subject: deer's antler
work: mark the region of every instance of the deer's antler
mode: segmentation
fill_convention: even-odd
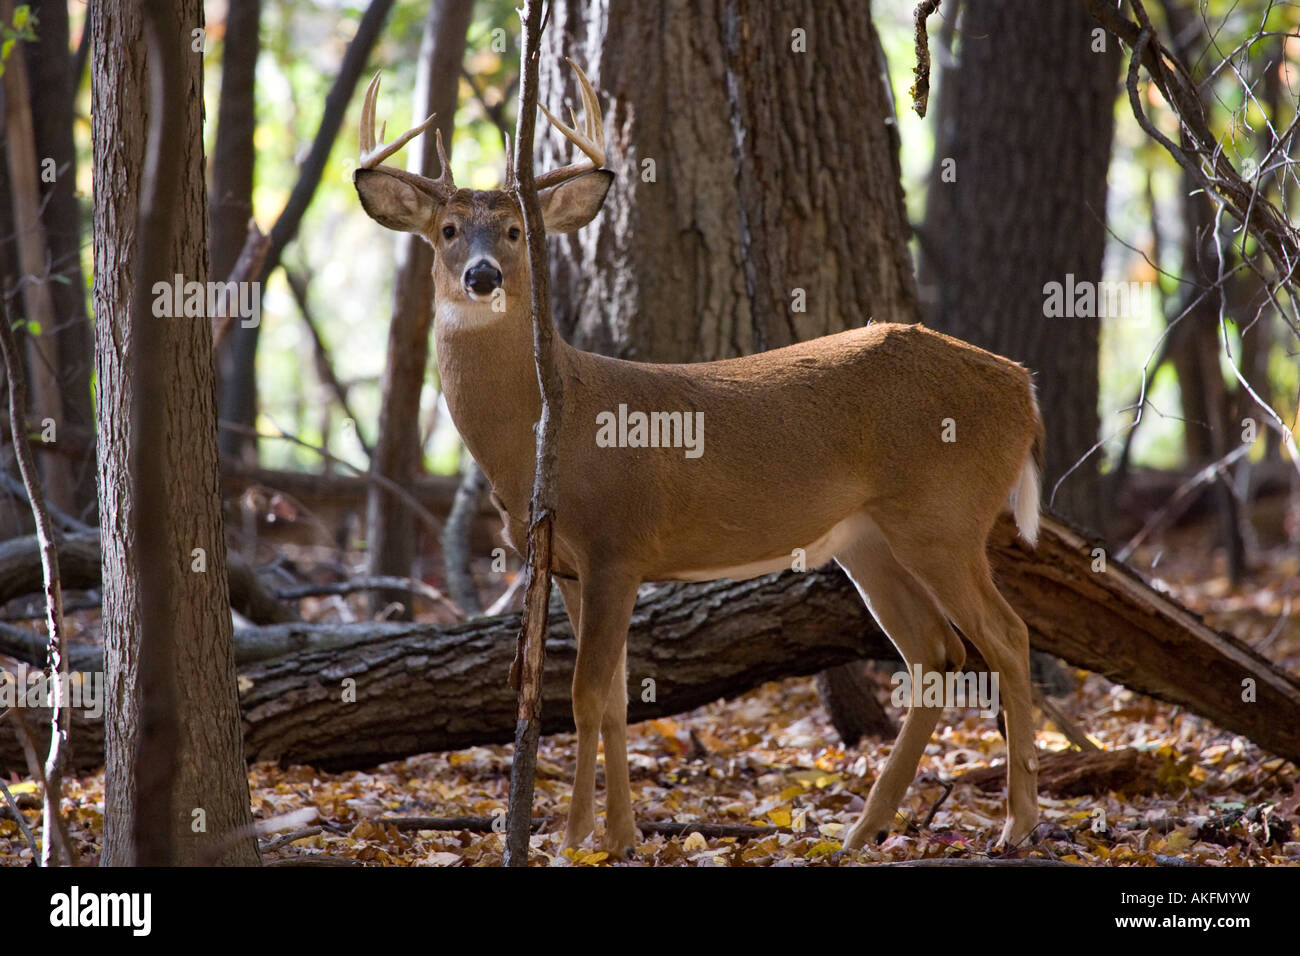
[[[581,133],[578,132],[578,118],[570,111],[572,126],[566,126],[560,121],[539,101],[538,106],[555,128],[588,158],[547,172],[537,177],[536,184],[539,189],[556,185],[582,174],[603,167],[606,157],[603,118],[595,92],[582,69],[570,58],[565,59],[577,74],[584,113]]]
[[[381,125],[378,142],[375,135],[375,107],[382,73],[377,71],[365,91],[359,128],[359,143],[360,151],[358,169],[381,169],[386,173],[402,180],[444,201],[450,198],[456,191],[440,130],[435,129],[435,144],[440,166],[440,175],[434,180],[381,162],[395,153],[417,136],[426,131],[436,118],[436,114],[431,115],[419,125],[407,131],[388,144],[382,142],[386,129],[386,122]]]

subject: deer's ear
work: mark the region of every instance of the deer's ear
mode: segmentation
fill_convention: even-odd
[[[370,217],[389,229],[423,235],[434,220],[439,205],[433,197],[398,178],[387,174],[381,170],[361,168],[354,171],[353,180],[363,208]]]
[[[590,222],[600,210],[614,177],[613,173],[607,170],[594,170],[542,191],[539,195],[546,232],[550,234],[560,234],[572,232]]]

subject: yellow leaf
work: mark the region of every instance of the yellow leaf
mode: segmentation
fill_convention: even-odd
[[[844,779],[841,774],[816,770],[802,770],[789,775],[800,781],[806,787],[821,789]]]
[[[706,849],[708,844],[704,836],[698,832],[693,832],[686,837],[683,845],[683,849],[688,852],[693,852]]]
[[[806,858],[812,858],[838,851],[843,847],[841,841],[827,840],[823,840],[818,842],[806,852]]]
[[[361,820],[351,831],[350,836],[356,839],[369,839],[381,831],[375,824],[368,820]]]
[[[595,865],[604,861],[609,857],[609,853],[601,850],[596,852],[590,852],[586,854],[578,861],[583,865]]]
[[[772,821],[774,825],[781,827],[789,827],[791,822],[791,810],[787,807],[782,807],[771,810],[767,813],[767,817]]]

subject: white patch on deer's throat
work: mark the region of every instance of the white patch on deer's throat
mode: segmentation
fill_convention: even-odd
[[[486,326],[505,318],[508,313],[492,309],[492,296],[488,296],[476,297],[471,301],[458,301],[438,300],[435,316],[436,324],[449,328],[472,328]]]

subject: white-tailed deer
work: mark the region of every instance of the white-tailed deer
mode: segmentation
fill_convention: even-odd
[[[916,325],[875,324],[788,347],[730,360],[680,365],[641,364],[586,353],[555,339],[555,360],[564,391],[559,421],[553,570],[580,644],[571,695],[578,736],[577,766],[564,844],[574,846],[593,833],[598,734],[604,736],[608,809],[604,847],[620,856],[637,841],[626,762],[626,635],[640,583],[744,578],[789,568],[802,548],[808,568],[836,558],[910,668],[934,674],[961,668],[966,655],[953,621],[999,675],[1008,751],[1008,815],[999,843],[1021,841],[1037,823],[1035,750],[1026,626],[992,585],[985,544],[996,518],[1010,505],[1023,538],[1037,538],[1042,427],[1029,372],[1008,360]],[[540,405],[530,314],[530,286],[520,210],[510,192],[456,189],[438,136],[442,173],[435,181],[380,163],[431,123],[433,117],[386,146],[373,135],[377,74],[366,93],[361,122],[361,162],[353,180],[367,214],[388,228],[422,235],[435,249],[437,360],[447,406],[469,450],[490,480],[509,538],[517,550],[525,546]],[[585,158],[537,178],[547,233],[570,233],[595,218],[614,176],[604,166],[604,131],[596,94],[573,61],[585,112],[582,131],[548,118]],[[913,706],[845,846],[852,849],[888,830],[943,708]]]

